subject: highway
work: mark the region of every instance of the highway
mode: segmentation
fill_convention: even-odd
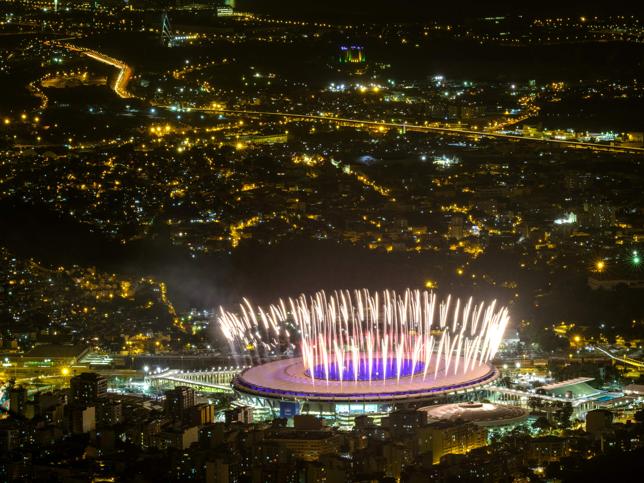
[[[242,370],[234,370],[217,371],[202,371],[186,372],[174,369],[165,371],[157,374],[151,374],[147,377],[153,381],[169,382],[173,383],[201,388],[206,388],[214,391],[223,392],[232,392],[232,387],[229,381]]]
[[[97,51],[87,48],[74,45],[69,43],[52,42],[71,51],[80,53],[92,59],[118,69],[119,73],[115,81],[112,86],[112,88],[117,95],[122,98],[130,98],[134,97],[127,89],[128,84],[131,79],[133,71],[131,67],[123,61],[119,60]]]
[[[644,362],[639,361],[626,356],[617,356],[602,348],[597,346],[593,346],[595,350],[600,352],[612,359],[622,363],[636,367],[639,369],[644,369]]]
[[[431,132],[471,136],[505,139],[519,141],[526,141],[556,144],[583,149],[589,149],[600,151],[644,154],[644,148],[621,146],[612,146],[596,143],[551,139],[538,138],[494,132],[473,130],[461,128],[434,126],[355,119],[330,116],[264,111],[236,110],[213,108],[190,108],[195,111],[221,113],[238,115],[268,117],[280,117],[284,118],[333,122],[360,127],[368,127],[390,129],[392,128],[418,132]]]
[[[131,78],[133,72],[130,66],[129,66],[123,62],[95,51],[84,49],[81,53],[93,59],[111,66],[118,69],[119,73],[112,87],[117,95],[122,98],[129,98],[133,97],[127,90],[127,86]]]
[[[503,139],[515,141],[547,143],[575,148],[609,152],[644,154],[644,148],[640,147],[620,146],[613,146],[596,143],[533,137],[502,133],[497,131],[482,131],[463,128],[420,124],[399,123],[308,114],[270,111],[246,110],[236,110],[213,107],[191,107],[190,110],[202,112],[222,113],[226,114],[263,117],[279,117],[287,119],[296,119],[338,123],[358,127],[369,127],[377,129],[400,129],[417,132],[431,132],[457,135]],[[127,89],[128,84],[131,79],[133,71],[131,67],[124,62],[94,50],[65,43],[62,46],[70,50],[79,52],[95,60],[111,66],[119,70],[118,76],[112,87],[116,94],[122,98],[129,98],[134,97]],[[172,106],[159,105],[155,107],[170,109]]]

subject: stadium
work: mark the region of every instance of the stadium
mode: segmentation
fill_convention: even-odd
[[[440,301],[433,292],[408,290],[401,292],[341,291],[328,295],[324,292],[279,302],[266,308],[254,307],[245,299],[236,313],[219,309],[219,324],[232,349],[251,366],[236,376],[232,383],[241,403],[281,417],[304,413],[339,419],[360,414],[386,414],[395,408],[420,406],[431,401],[451,401],[473,399],[498,377],[498,371],[490,362],[495,355],[509,319],[506,309],[495,304],[475,303],[471,298],[466,302],[450,297]]]
[[[486,428],[494,428],[513,427],[526,421],[529,414],[528,410],[516,406],[508,405],[499,405],[486,402],[466,402],[464,403],[459,403],[436,405],[419,408],[420,411],[426,412],[429,421],[460,421],[473,423]]]

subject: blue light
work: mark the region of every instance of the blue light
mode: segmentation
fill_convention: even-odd
[[[365,359],[361,359],[358,364],[358,369],[357,380],[361,381],[391,379],[398,377],[398,361],[394,358],[388,359],[384,365],[381,358],[371,359],[371,372],[369,375],[369,361]],[[314,378],[319,379],[325,379],[337,381],[341,379],[347,381],[356,380],[352,361],[347,360],[341,372],[337,362],[329,363],[329,371],[327,376],[324,365],[319,365],[314,368]],[[400,377],[405,377],[422,372],[424,369],[424,363],[418,360],[414,368],[412,360],[406,359],[401,360]],[[311,375],[307,370],[307,375]]]

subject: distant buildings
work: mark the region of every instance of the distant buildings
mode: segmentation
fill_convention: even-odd
[[[96,414],[97,426],[107,427],[111,427],[124,422],[123,405],[120,401],[105,398],[96,404]]]
[[[340,47],[339,60],[340,64],[360,64],[366,62],[366,57],[363,46],[353,45],[344,45]]]
[[[215,483],[497,481],[566,480],[565,469],[601,465],[593,457],[644,449],[641,415],[644,386],[630,385],[617,392],[620,374],[631,379],[640,367],[603,359],[587,349],[616,341],[615,346],[640,347],[644,314],[636,304],[644,283],[637,249],[644,240],[644,199],[640,174],[643,132],[613,132],[639,128],[642,82],[629,74],[642,64],[633,53],[644,38],[644,27],[637,17],[489,17],[462,22],[388,25],[329,23],[259,15],[237,16],[235,0],[197,3],[181,0],[165,6],[179,21],[180,36],[152,10],[165,7],[156,2],[121,1],[68,3],[51,14],[58,1],[20,1],[3,9],[3,33],[12,37],[0,47],[0,72],[4,91],[24,94],[2,98],[0,191],[7,228],[0,251],[0,481],[204,481]],[[206,355],[225,351],[208,329],[212,315],[200,314],[201,321],[176,312],[172,302],[182,277],[156,280],[132,265],[127,276],[91,268],[93,258],[150,246],[165,260],[185,252],[198,264],[251,252],[270,255],[268,264],[232,263],[253,269],[228,285],[226,270],[211,271],[213,285],[227,292],[268,283],[307,292],[333,278],[351,285],[375,283],[369,267],[383,280],[462,292],[465,285],[510,303],[519,336],[504,356],[511,377],[485,395],[507,405],[461,403],[392,412],[398,402],[380,408],[348,399],[328,407],[277,398],[274,408],[234,407],[224,395],[216,404],[203,403],[192,388],[179,386],[157,399],[108,392],[104,376],[80,373],[98,365],[145,370],[147,381],[158,368],[206,364]],[[99,67],[103,72],[119,65],[115,93],[137,95],[127,106],[81,80],[106,56],[90,57],[52,38],[51,31],[95,49],[107,38],[112,54],[138,60],[131,82],[121,61]],[[540,82],[511,81],[490,74],[486,61],[505,66],[503,51],[515,56],[517,46],[548,50],[547,65],[519,60],[522,68],[538,71]],[[604,54],[624,50],[624,55],[588,55],[593,72],[617,66],[620,73],[566,82],[547,78],[559,61],[573,80],[581,63],[569,61],[565,45],[591,52],[596,42]],[[465,78],[446,78],[431,71],[433,51],[448,59],[463,52],[463,41],[483,54],[488,45],[504,46],[469,63]],[[147,57],[151,32],[160,28],[167,45],[187,41],[192,47]],[[544,385],[552,368],[558,381],[597,371],[610,393],[576,380]],[[526,404],[545,417],[530,429],[525,412],[509,404]],[[576,410],[569,430],[559,420],[558,407]],[[310,414],[328,417],[334,409],[337,427],[328,427]],[[486,438],[498,426],[515,428],[502,437]],[[602,132],[581,131],[583,124],[605,125]],[[82,85],[86,95],[75,97],[72,85]],[[209,382],[228,385],[229,373]],[[187,297],[200,305],[203,290]],[[61,267],[37,260],[66,260]],[[31,224],[44,234],[33,237]]]
[[[276,443],[292,452],[296,457],[306,461],[312,461],[318,459],[320,455],[324,454],[338,452],[340,439],[337,433],[330,428],[324,427],[321,420],[313,416],[303,415],[297,415],[293,417],[295,427],[291,428],[277,426],[267,431],[265,435],[265,439]]]
[[[9,410],[15,414],[24,415],[27,405],[28,397],[27,388],[19,386],[18,387],[14,386],[9,389]]]
[[[464,220],[463,216],[457,215],[451,217],[448,227],[447,236],[450,239],[460,240],[464,238]]]
[[[254,483],[324,482],[328,483],[400,481],[406,483],[422,483],[429,480],[498,481],[506,477],[516,480],[532,473],[531,468],[547,468],[551,462],[563,469],[572,468],[572,462],[597,455],[610,448],[629,451],[642,446],[640,426],[630,423],[625,425],[615,424],[609,411],[589,411],[586,421],[586,431],[564,436],[545,436],[534,438],[524,428],[501,435],[499,442],[488,442],[488,426],[515,419],[526,412],[511,406],[496,406],[485,403],[466,403],[430,406],[419,411],[407,409],[392,412],[378,424],[368,415],[357,416],[355,427],[349,432],[326,426],[322,420],[312,415],[296,415],[253,424],[250,408],[240,407],[226,411],[226,422],[214,422],[214,406],[207,404],[196,404],[194,390],[179,386],[166,392],[165,409],[143,398],[117,399],[105,394],[94,400],[95,406],[82,407],[75,403],[65,404],[65,392],[38,395],[26,404],[25,417],[0,420],[0,476],[10,474],[28,480],[42,478],[48,468],[34,451],[58,451],[78,456],[50,468],[61,476],[72,474],[79,478],[94,475],[91,461],[99,461],[105,478],[119,479],[133,469],[127,449],[136,446],[137,472],[143,479],[196,480],[216,483],[248,481]],[[75,380],[81,394],[94,394],[98,379],[90,375]],[[24,464],[26,453],[34,454],[39,465]],[[77,448],[79,440],[86,442]]]
[[[94,406],[86,407],[69,406],[69,416],[71,420],[70,426],[72,434],[81,434],[88,433],[96,429],[96,409]]]
[[[570,454],[570,444],[567,439],[555,436],[542,436],[544,437],[534,438],[529,441],[527,455],[529,460],[533,461],[540,466],[554,461],[558,461]]]
[[[107,378],[96,373],[87,372],[71,378],[70,381],[70,387],[71,403],[85,407],[94,405],[98,399],[104,396],[107,392]]]
[[[168,415],[174,419],[181,420],[185,415],[187,410],[195,405],[195,390],[186,386],[178,386],[173,389],[165,391],[165,410]]]
[[[153,446],[160,450],[174,449],[181,450],[189,449],[192,444],[197,442],[199,438],[199,428],[196,426],[190,426],[188,427],[169,427],[161,431],[153,436]]]
[[[249,424],[253,422],[253,408],[249,407],[235,407],[230,409],[225,412],[225,420],[227,424],[238,422],[246,424]]]
[[[644,288],[644,278],[635,273],[612,273],[600,274],[596,273],[588,277],[588,284],[590,288],[594,290],[598,289],[613,290],[621,286],[625,288],[640,289]]]
[[[442,457],[449,454],[465,454],[474,449],[487,445],[487,430],[475,424],[467,422],[459,421],[449,422],[446,421],[429,424],[418,431],[419,445],[419,453],[425,453],[431,451],[434,465],[440,463]]]
[[[399,437],[410,434],[413,434],[423,426],[427,424],[427,413],[423,411],[409,410],[398,410],[390,414],[385,422],[385,426],[388,427],[393,437]]]
[[[190,407],[186,410],[184,419],[187,424],[198,426],[208,424],[215,422],[215,407],[211,404],[203,403],[201,404],[197,404]]]
[[[216,11],[217,17],[228,17],[233,16],[236,8],[236,0],[223,0],[223,4],[216,6]]]
[[[591,228],[602,229],[614,226],[616,222],[616,212],[615,207],[607,203],[584,203],[583,210],[578,215],[578,220],[580,224]]]

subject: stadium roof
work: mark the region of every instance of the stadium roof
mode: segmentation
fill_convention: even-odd
[[[585,377],[578,377],[580,378],[571,379],[552,384],[547,385],[540,388],[550,395],[563,397],[567,397],[567,393],[571,393],[572,399],[583,398],[601,394],[601,391],[590,386],[588,382],[593,380],[593,378]]]
[[[470,402],[465,403],[445,404],[420,408],[419,410],[427,412],[429,420],[452,421],[456,421],[461,420],[465,422],[471,422],[481,426],[493,426],[510,425],[520,423],[526,420],[528,416],[528,412],[520,407],[509,405],[500,405],[488,403]]]

